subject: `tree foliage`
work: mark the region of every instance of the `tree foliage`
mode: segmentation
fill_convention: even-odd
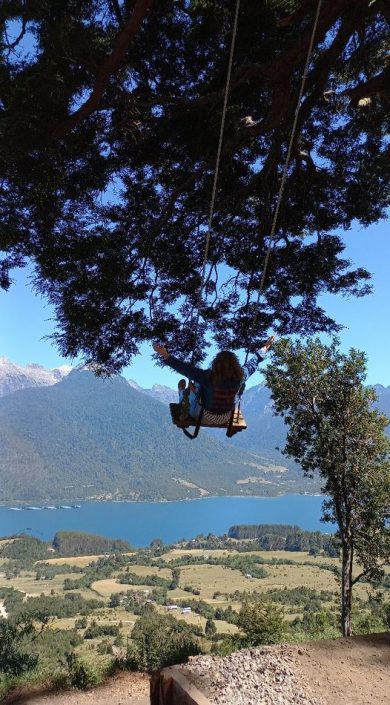
[[[121,553],[125,553],[132,550],[131,545],[126,541],[122,539],[110,539],[86,532],[76,531],[57,531],[53,540],[53,546],[60,555],[67,556],[92,555],[102,553],[108,553],[112,554]]]
[[[0,621],[0,672],[11,676],[19,675],[24,672],[32,670],[37,666],[38,660],[37,656],[25,653],[23,649],[23,642],[26,637],[31,635],[35,630],[33,623],[30,619],[16,621],[12,623],[2,619]]]
[[[161,668],[186,661],[188,656],[198,654],[202,651],[195,637],[194,628],[189,626],[182,620],[178,620],[171,615],[158,613],[152,609],[138,619],[131,633],[132,642],[129,646],[127,656],[130,667],[135,669],[149,672]]]
[[[250,602],[246,602],[243,604],[238,617],[237,624],[243,631],[245,635],[246,645],[255,646],[263,644],[274,644],[280,642],[288,629],[287,624],[284,619],[284,611],[283,607],[276,605],[266,598],[262,597]]]
[[[300,463],[305,473],[310,474],[318,471],[323,481],[322,491],[328,497],[323,503],[323,520],[337,524],[341,550],[342,564],[341,585],[343,634],[351,634],[352,586],[362,577],[374,583],[383,578],[383,565],[390,560],[390,441],[384,432],[390,420],[372,406],[377,396],[372,388],[363,386],[366,372],[364,354],[352,349],[347,355],[340,352],[335,340],[329,348],[317,339],[306,343],[281,341],[276,347],[273,365],[266,371],[267,383],[271,389],[276,412],[283,416],[288,428],[285,453]],[[358,575],[352,576],[353,560],[359,563]]]
[[[0,286],[9,288],[12,268],[32,260],[35,285],[55,306],[58,323],[56,339],[64,355],[82,355],[114,372],[129,361],[142,341],[164,337],[171,349],[192,350],[196,331],[193,323],[199,295],[201,269],[235,5],[234,0],[138,0],[38,1],[4,0],[1,10],[0,196],[1,230]],[[209,257],[206,268],[207,282],[201,312],[199,342],[204,347],[207,326],[220,346],[253,347],[270,325],[281,333],[334,330],[336,325],[315,302],[321,291],[365,293],[368,274],[363,269],[353,270],[343,256],[342,238],[334,232],[348,228],[354,218],[365,225],[381,219],[389,202],[388,75],[386,52],[389,12],[386,0],[335,0],[322,5],[280,217],[260,308],[255,303],[283,164],[318,0],[242,0],[240,12]]]

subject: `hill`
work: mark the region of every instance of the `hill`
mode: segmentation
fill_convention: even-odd
[[[286,427],[282,418],[273,414],[273,404],[269,390],[265,385],[261,384],[246,390],[242,399],[242,409],[249,428],[244,433],[238,434],[229,441],[234,447],[243,449],[244,451],[262,455],[268,462],[287,467],[290,472],[300,472],[299,467],[290,459],[283,455],[279,449],[284,448],[286,435]],[[386,387],[379,384],[374,386],[378,399],[375,406],[390,418],[390,386]],[[215,431],[210,432],[215,436]],[[387,430],[390,434],[390,426]]]
[[[85,498],[127,498],[141,500],[167,500],[206,495],[271,494],[304,490],[307,486],[298,474],[273,465],[258,454],[245,452],[203,433],[194,444],[172,427],[167,410],[161,403],[134,389],[121,376],[108,380],[99,379],[87,371],[74,371],[54,386],[19,391],[0,399],[0,479],[3,501],[45,502],[51,500]]]

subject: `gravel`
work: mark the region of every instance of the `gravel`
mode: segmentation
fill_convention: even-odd
[[[278,645],[274,646],[246,649],[222,658],[211,656],[199,656],[191,658],[182,668],[184,674],[200,691],[204,693],[213,705],[324,705],[324,701],[314,697],[295,664],[294,653],[299,654],[296,647]]]

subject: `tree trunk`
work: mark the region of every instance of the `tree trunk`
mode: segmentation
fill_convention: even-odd
[[[352,635],[351,615],[352,603],[352,574],[353,550],[351,542],[347,537],[342,540],[342,565],[341,588],[341,619],[342,633],[345,638]]]

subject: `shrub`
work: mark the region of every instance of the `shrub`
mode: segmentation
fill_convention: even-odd
[[[281,642],[288,629],[288,626],[284,619],[284,611],[282,607],[277,606],[267,599],[263,600],[259,599],[251,603],[244,603],[238,616],[237,625],[244,631],[246,645],[254,646],[264,644],[273,644]]]
[[[103,639],[97,646],[97,652],[102,655],[108,655],[106,654],[112,655],[113,653],[113,649],[112,645],[108,639]]]
[[[66,660],[68,671],[69,686],[80,689],[85,689],[94,687],[100,683],[102,679],[101,673],[92,665],[85,662],[73,653],[68,653],[66,656]]]
[[[133,670],[150,671],[186,661],[189,656],[201,653],[200,645],[196,640],[192,629],[182,620],[177,620],[171,615],[165,615],[152,611],[142,616],[136,623],[131,633],[132,641],[127,650],[127,664]]]
[[[119,632],[119,628],[118,625],[109,624],[103,625],[97,625],[96,622],[92,622],[90,626],[86,630],[84,634],[84,639],[92,639],[96,638],[100,636],[118,636]]]
[[[386,628],[384,620],[380,615],[372,614],[368,613],[364,614],[360,613],[353,620],[353,633],[359,635],[385,631]]]
[[[216,633],[217,630],[214,621],[211,619],[207,619],[205,626],[205,635],[209,638],[213,637]]]
[[[21,644],[24,640],[26,636],[30,636],[36,632],[33,623],[29,620],[11,623],[3,619],[0,623],[0,671],[9,676],[16,676],[36,668],[39,658],[35,655],[30,655],[20,650]]]
[[[222,640],[212,643],[211,649],[211,653],[216,654],[222,657],[227,656],[234,652],[239,650],[245,646],[243,639],[237,634],[224,634]]]
[[[75,628],[78,629],[85,629],[88,625],[88,621],[86,617],[85,616],[78,619],[75,622]]]
[[[320,638],[326,636],[331,636],[332,634],[331,630],[335,627],[335,620],[332,614],[324,610],[316,611],[305,610],[302,625],[304,631],[312,637]]]

